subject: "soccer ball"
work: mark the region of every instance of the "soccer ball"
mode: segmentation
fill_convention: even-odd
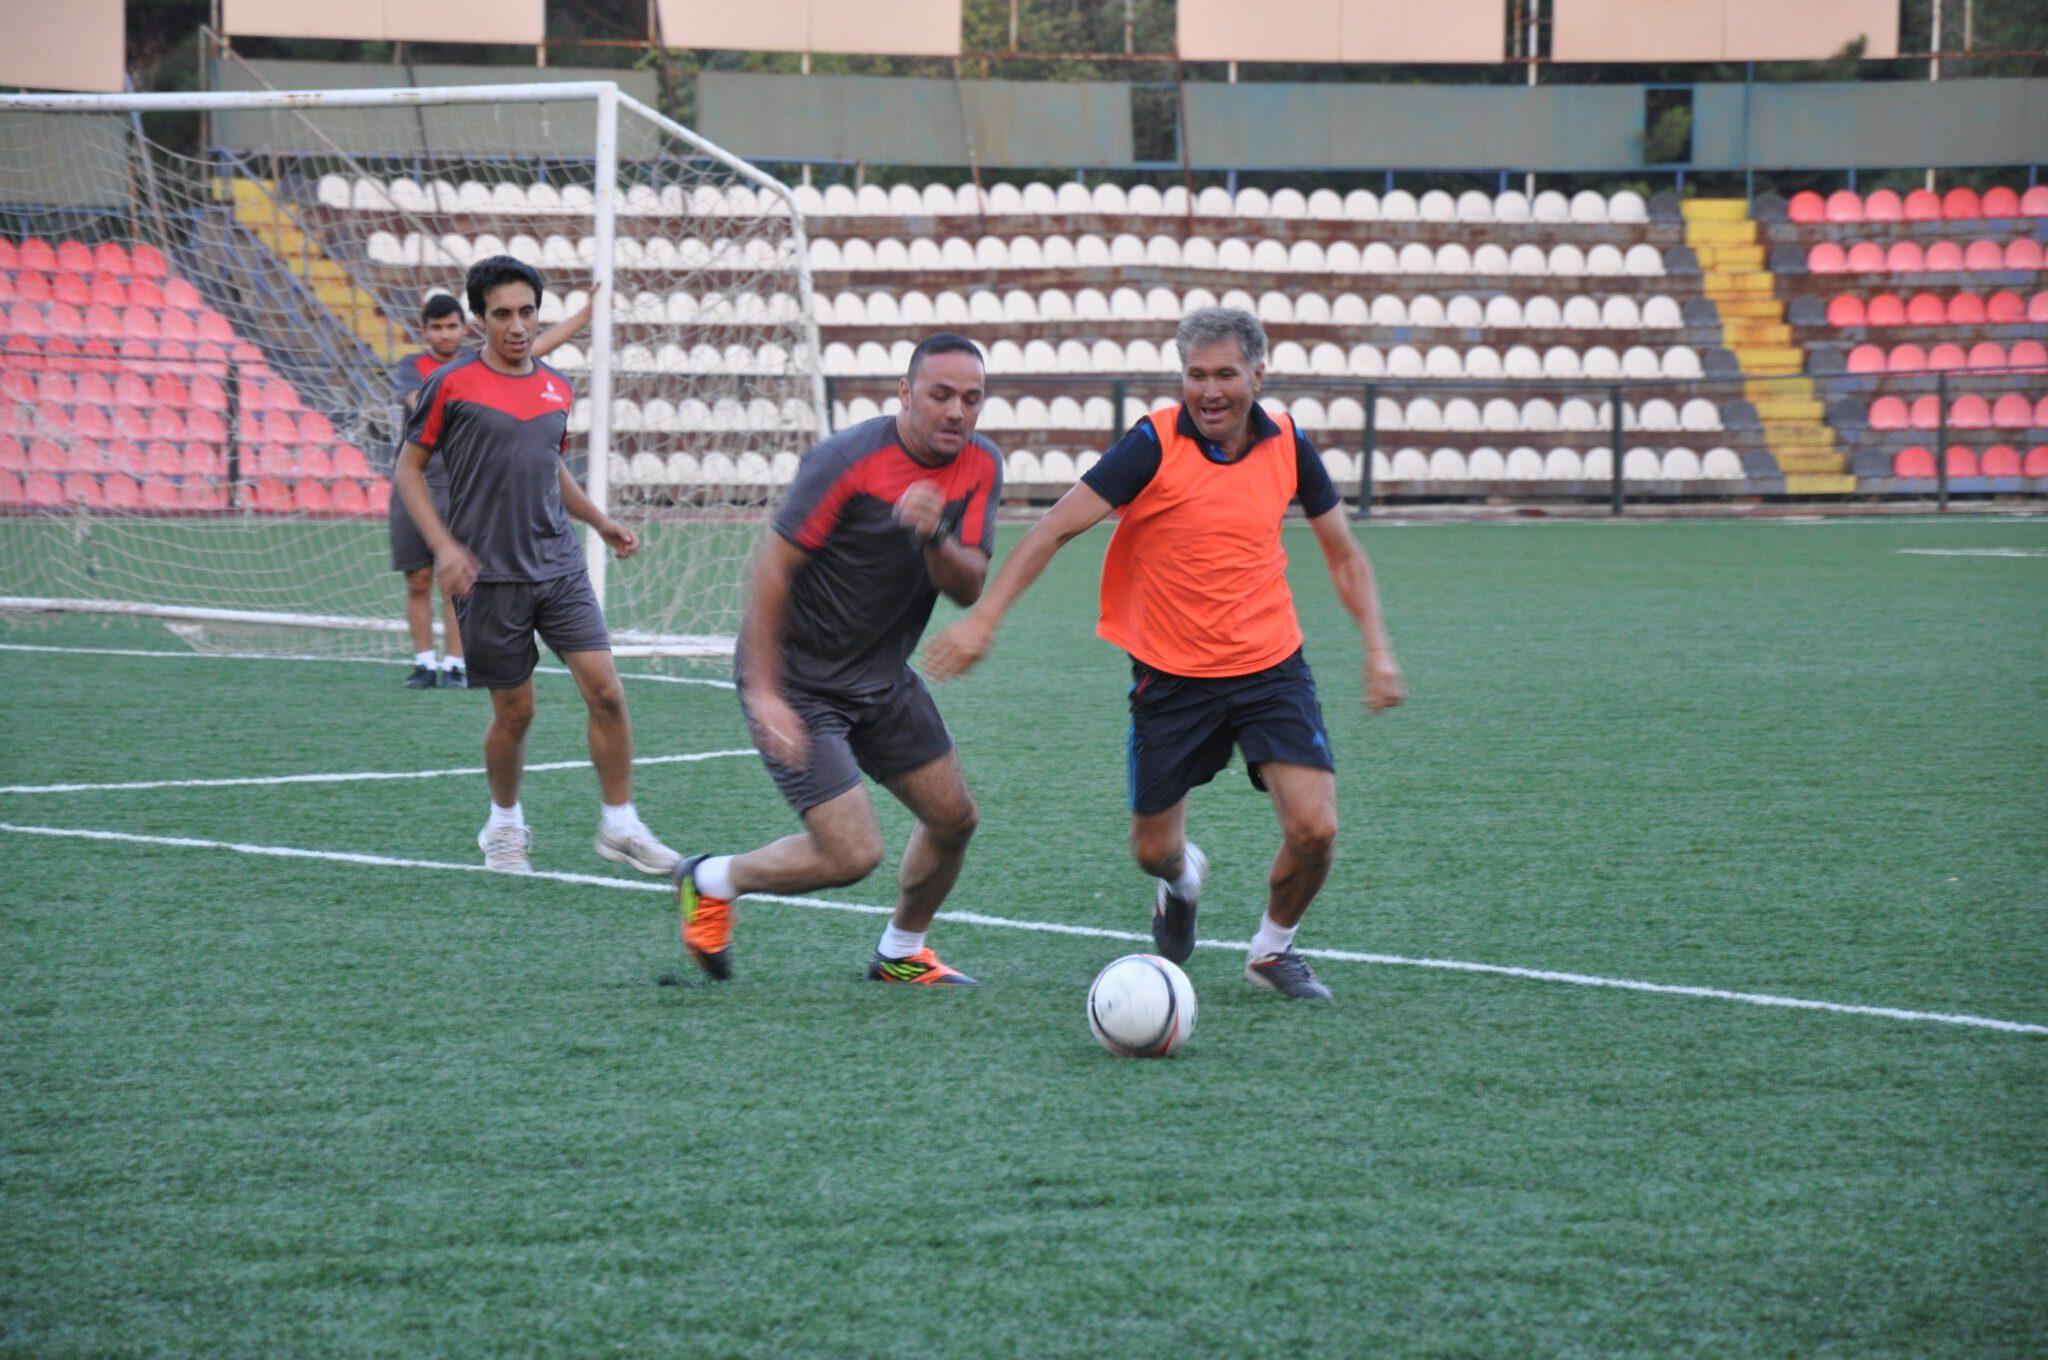
[[[1088,1021],[1096,1040],[1111,1053],[1127,1057],[1163,1057],[1177,1052],[1193,1032],[1197,1009],[1195,991],[1185,973],[1171,961],[1153,954],[1131,954],[1113,961],[1098,974],[1089,990]]]

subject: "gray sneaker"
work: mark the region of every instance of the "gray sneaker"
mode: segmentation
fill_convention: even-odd
[[[1318,1000],[1332,1000],[1333,995],[1329,988],[1320,982],[1310,966],[1298,951],[1288,950],[1247,961],[1245,977],[1253,983],[1293,999]]]
[[[661,843],[642,822],[624,834],[614,835],[600,826],[594,844],[595,853],[608,861],[626,864],[645,874],[666,877],[673,875],[680,861],[678,853]]]
[[[1171,890],[1164,880],[1159,881],[1152,921],[1152,935],[1159,954],[1177,964],[1185,963],[1193,953],[1196,940],[1195,923],[1201,880],[1205,877],[1208,863],[1204,854],[1193,842],[1186,842],[1183,855],[1197,878],[1196,892],[1183,898]]]
[[[531,835],[529,827],[504,825],[494,826],[488,824],[478,833],[477,844],[484,852],[486,868],[495,871],[524,874],[531,872],[529,853]]]

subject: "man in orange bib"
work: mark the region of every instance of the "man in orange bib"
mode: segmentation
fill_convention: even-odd
[[[1292,942],[1303,914],[1328,875],[1336,832],[1334,763],[1287,582],[1280,527],[1291,503],[1300,502],[1314,530],[1340,599],[1356,620],[1364,641],[1366,704],[1375,715],[1403,701],[1406,687],[1384,630],[1370,563],[1349,529],[1346,511],[1312,446],[1285,415],[1269,415],[1257,402],[1268,342],[1259,321],[1245,311],[1211,307],[1185,316],[1176,336],[1183,367],[1184,402],[1157,410],[1131,430],[1029,531],[974,608],[927,649],[926,671],[940,681],[962,674],[986,655],[1003,615],[1065,544],[1115,511],[1121,515],[1103,564],[1098,635],[1130,652],[1133,672],[1129,753],[1132,851],[1140,867],[1158,879],[1152,931],[1159,952],[1178,963],[1191,956],[1205,857],[1185,836],[1186,795],[1226,766],[1233,747],[1242,751],[1252,783],[1271,797],[1284,838],[1269,877],[1269,901],[1245,967],[1248,980],[1296,999],[1331,997]]]

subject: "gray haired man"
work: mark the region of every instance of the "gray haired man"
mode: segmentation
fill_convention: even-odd
[[[1194,951],[1196,906],[1207,860],[1185,836],[1186,796],[1242,752],[1251,781],[1275,806],[1283,838],[1269,874],[1269,898],[1245,968],[1249,981],[1296,999],[1328,999],[1330,994],[1292,943],[1301,919],[1328,875],[1337,831],[1334,762],[1285,574],[1280,528],[1291,504],[1300,503],[1314,529],[1340,599],[1357,622],[1365,648],[1365,704],[1375,715],[1403,701],[1406,688],[1383,626],[1372,570],[1316,451],[1285,414],[1270,414],[1257,403],[1268,343],[1257,318],[1239,309],[1203,308],[1184,317],[1175,339],[1182,359],[1183,401],[1152,412],[1126,435],[1029,531],[972,610],[927,649],[927,672],[941,681],[965,673],[987,653],[1003,615],[1064,545],[1115,511],[1121,515],[1104,560],[1097,633],[1131,654],[1130,843],[1139,867],[1157,879],[1152,935],[1161,954],[1180,963]]]

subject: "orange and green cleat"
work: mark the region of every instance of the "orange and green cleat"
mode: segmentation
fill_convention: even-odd
[[[927,986],[976,986],[976,980],[942,962],[931,948],[927,947],[905,958],[897,959],[886,958],[878,953],[871,960],[867,974],[868,979],[883,982]]]
[[[713,980],[728,980],[732,972],[730,951],[733,928],[732,902],[700,893],[694,883],[694,869],[707,855],[696,855],[679,861],[673,875],[680,911],[681,938],[693,961]]]

